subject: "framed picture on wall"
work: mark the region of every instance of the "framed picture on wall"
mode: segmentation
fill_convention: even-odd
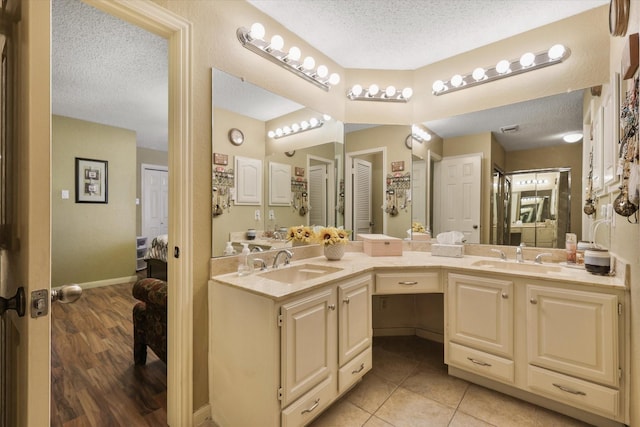
[[[75,158],[75,181],[76,203],[108,203],[108,162],[100,160],[81,158]]]

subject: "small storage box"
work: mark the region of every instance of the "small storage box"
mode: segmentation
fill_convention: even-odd
[[[361,234],[357,237],[363,241],[364,252],[370,256],[402,256],[402,239],[379,234]]]
[[[431,244],[431,252],[433,256],[437,256],[450,257],[460,258],[464,256],[464,245],[460,244],[459,245],[453,244]]]

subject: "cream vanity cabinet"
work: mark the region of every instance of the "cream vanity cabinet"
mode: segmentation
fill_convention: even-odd
[[[459,274],[449,272],[446,297],[447,328],[446,332],[448,364],[503,382],[510,383],[514,382],[514,335],[514,308],[513,281]]]
[[[214,281],[210,282],[210,396],[213,420],[219,425],[301,426],[308,423],[360,379],[372,367],[371,348],[372,341],[371,310],[372,279],[370,274],[364,274],[279,301]]]

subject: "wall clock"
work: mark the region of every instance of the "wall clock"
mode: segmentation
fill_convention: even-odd
[[[406,137],[405,141],[405,145],[408,149],[412,149],[413,138],[412,134],[410,134]]]
[[[244,135],[241,130],[240,130],[236,128],[233,128],[229,130],[228,137],[231,143],[237,146],[241,145],[244,141]]]
[[[622,36],[626,34],[629,17],[630,0],[610,0],[609,11],[609,28],[611,36]]]

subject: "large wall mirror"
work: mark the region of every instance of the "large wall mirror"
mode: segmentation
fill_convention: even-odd
[[[224,255],[229,241],[237,252],[243,242],[262,249],[288,246],[283,230],[296,225],[329,225],[340,226],[344,224],[343,126],[341,122],[219,70],[212,69],[212,149],[213,153],[212,202],[212,253],[214,257]]]

